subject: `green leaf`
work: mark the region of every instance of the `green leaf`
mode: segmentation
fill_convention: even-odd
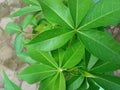
[[[55,29],[51,30],[48,30],[44,32],[41,33],[32,39],[28,44],[29,47],[29,45],[35,48],[37,48],[44,51],[49,51],[54,50],[61,47],[62,46],[69,40],[72,38],[75,33],[74,31],[71,31],[63,29]]]
[[[100,89],[101,87],[97,85],[97,84],[94,80],[90,79],[88,79],[88,81],[89,85],[90,85],[88,90],[102,90]],[[104,90],[104,89],[103,88],[103,90]]]
[[[18,76],[18,78],[20,78],[26,81],[31,84],[45,79],[55,74],[57,71],[56,69],[47,65],[41,64],[34,64],[24,69]]]
[[[23,37],[22,33],[21,33],[17,35],[14,42],[14,47],[17,55],[18,54],[22,52],[23,44]]]
[[[28,52],[28,53],[30,57],[38,62],[48,65],[52,66],[57,68],[57,65],[55,61],[50,52],[41,51],[30,47],[27,48]]]
[[[87,90],[89,88],[89,84],[88,83],[87,78],[85,78],[82,84],[77,90]]]
[[[81,28],[93,28],[103,26],[107,26],[113,24],[119,23],[120,19],[120,14],[119,16],[120,12],[120,0],[115,0],[117,1],[111,0],[101,0],[97,3],[96,4],[89,12],[86,17],[83,21],[80,28],[79,27],[79,31]]]
[[[55,82],[57,78],[58,74],[55,75],[46,79],[42,81],[41,82],[39,89],[40,90],[53,90],[54,87],[56,83]],[[58,83],[58,82],[57,81],[57,83]]]
[[[23,0],[24,3],[35,5],[40,6],[39,2],[37,1],[39,0]]]
[[[52,90],[66,90],[66,83],[64,75],[61,71],[56,81],[55,89]]]
[[[62,64],[65,53],[65,50],[61,49],[58,49],[59,57],[59,67],[62,67]]]
[[[84,77],[82,76],[75,76],[71,78],[67,81],[67,90],[77,90],[82,84],[84,80]]]
[[[62,48],[55,50],[51,52],[53,57],[57,63],[60,68],[62,65],[63,60],[65,52],[66,51]]]
[[[68,0],[68,3],[72,17],[77,28],[78,26],[87,13],[88,11],[91,7],[91,5],[92,7],[94,3],[93,0]]]
[[[43,11],[44,16],[49,20],[54,23],[61,25],[64,27],[72,28],[73,30],[73,24],[72,17],[71,17],[69,9],[66,7],[65,6],[62,2],[61,0],[39,0],[40,3]]]
[[[36,61],[37,60],[33,60],[27,53],[23,52],[16,55],[18,56],[18,57],[24,61],[30,63],[35,63]]]
[[[40,86],[39,90],[66,90],[65,79],[63,73],[59,73],[57,74],[53,77],[51,77],[42,81],[40,85]]]
[[[75,40],[73,43],[68,49],[65,54],[63,61],[63,68],[71,68],[77,64],[82,60],[85,50],[84,51],[84,46],[79,40]]]
[[[10,80],[9,79],[7,75],[3,69],[4,82],[4,89],[7,90],[23,90],[21,89],[15,84]]]
[[[33,16],[34,15],[29,15],[26,17],[25,18],[22,22],[22,28],[24,29],[32,22]]]
[[[82,31],[78,31],[80,38],[86,47],[92,54],[96,56],[102,60],[107,61],[120,62],[120,44],[119,44],[109,35],[103,32],[95,30],[84,30]]]
[[[89,70],[95,65],[98,60],[98,58],[93,55],[91,55],[87,68]]]
[[[16,23],[12,22],[10,22],[6,25],[5,30],[5,32],[9,34],[20,33],[22,31],[20,25],[19,27]]]
[[[103,75],[97,75],[97,77],[92,79],[97,83],[103,88],[106,90],[119,90],[120,88],[120,77],[113,76]]]
[[[83,59],[83,62],[85,63],[85,67],[87,70],[88,65],[91,55],[90,51],[89,53],[88,50],[85,49],[85,55]]]
[[[119,62],[103,62],[102,64],[98,65],[96,65],[90,70],[91,72],[102,73],[113,71],[120,69],[120,65]]]
[[[38,11],[41,11],[41,7],[39,6],[27,6],[25,7],[20,9],[11,15],[9,16],[12,17],[21,16],[27,14]]]

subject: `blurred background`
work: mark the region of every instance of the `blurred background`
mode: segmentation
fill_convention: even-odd
[[[19,86],[23,89],[21,90],[37,90],[36,87],[37,89],[37,84],[35,85],[29,85],[25,82],[16,78],[16,74],[20,72],[21,70],[27,66],[29,65],[25,63],[16,56],[14,50],[14,44],[13,46],[15,35],[8,35],[4,32],[5,26],[6,26],[8,22],[15,22],[19,24],[20,24],[20,23],[23,18],[24,17],[10,18],[8,17],[9,15],[22,7],[23,7],[26,5],[22,3],[22,0],[0,0],[0,90],[4,90],[4,82],[2,74],[2,67],[4,68],[6,72],[10,79],[14,82]],[[28,30],[30,29],[28,26]]]

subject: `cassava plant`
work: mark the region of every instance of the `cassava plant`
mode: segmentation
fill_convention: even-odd
[[[22,72],[17,75],[17,77],[22,79],[31,84],[35,83],[40,82],[40,86],[37,90],[120,90],[120,77],[114,76],[113,71],[120,69],[120,44],[115,41],[110,34],[104,27],[112,25],[117,25],[120,21],[120,0],[22,0],[26,3],[31,5],[30,6],[26,6],[9,16],[14,17],[18,16],[25,15],[24,19],[21,23],[21,25],[17,25],[16,23],[12,22],[8,23],[5,29],[7,33],[11,34],[16,33],[16,38],[14,44],[15,49],[17,56],[30,65],[31,66],[26,67]],[[13,83],[9,80],[5,72],[3,71],[5,78],[5,86],[6,90],[22,90]],[[32,32],[26,32],[25,30],[28,25],[32,26]],[[29,38],[25,38],[25,35],[29,35]]]

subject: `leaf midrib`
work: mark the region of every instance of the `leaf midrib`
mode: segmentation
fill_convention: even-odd
[[[50,38],[39,42],[34,43],[34,44],[39,43],[40,43],[51,40],[51,39],[55,39],[56,38],[65,36],[74,32],[76,31],[69,31],[71,32],[67,32],[63,34]]]
[[[19,77],[28,76],[41,74],[46,73],[50,73],[51,71],[51,73],[56,71],[58,70],[48,70],[50,71],[46,71],[33,73],[28,74],[30,73],[19,75],[18,74]]]
[[[80,30],[86,27],[92,23],[93,23],[98,20],[105,17],[106,16],[107,16],[115,12],[120,10],[120,8],[113,11],[112,9],[112,11],[105,14],[104,15],[97,18],[89,22],[82,26],[77,29]]]
[[[9,29],[16,31],[21,32],[21,28],[20,27],[14,28],[16,27],[9,27]]]

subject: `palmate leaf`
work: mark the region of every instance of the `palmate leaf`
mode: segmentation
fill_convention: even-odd
[[[76,26],[77,28],[78,26],[84,17],[87,13],[88,11],[94,3],[94,1],[92,0],[68,0],[68,5],[73,19]]]
[[[43,13],[46,18],[52,22],[58,24],[58,25],[62,25],[62,27],[73,28],[74,24],[73,25],[72,17],[71,17],[69,9],[62,3],[62,0],[39,0],[40,4],[42,8]]]
[[[63,73],[59,73],[55,75],[54,76],[44,80],[41,82],[39,90],[66,90],[65,78],[64,77]]]
[[[24,69],[17,77],[22,79],[26,81],[31,84],[42,80],[47,78],[55,74],[57,71],[56,69],[50,66],[42,64],[34,64]]]
[[[23,89],[19,89],[21,88],[19,87],[10,80],[9,79],[7,75],[3,69],[4,82],[4,89],[7,90],[21,90]]]
[[[59,48],[64,45],[67,41],[71,39],[75,33],[74,31],[71,31],[60,28],[57,29],[49,30],[48,30],[44,32],[41,33],[32,39],[28,44],[28,46],[29,46],[40,49],[40,50],[47,51],[55,50],[55,49]]]
[[[89,30],[78,31],[79,35],[80,38],[86,47],[89,51],[102,60],[116,62],[120,62],[120,48],[119,48],[120,46],[111,36],[105,33],[100,31],[94,30],[89,29]]]
[[[73,67],[81,61],[83,57],[84,53],[85,49],[84,51],[84,45],[80,42],[82,41],[76,40],[75,40],[71,46],[66,50],[63,60],[63,66],[61,67],[66,68],[72,68]]]
[[[120,77],[113,76],[103,75],[95,75],[98,77],[92,79],[104,89],[107,90],[119,90],[120,88]]]
[[[119,16],[120,10],[120,0],[115,0],[117,1],[111,0],[99,0],[99,2],[97,2],[93,8],[89,11],[86,17],[83,21],[80,28],[78,29],[85,28],[93,28],[97,27],[110,25],[113,24],[117,24],[120,20],[120,14]]]

